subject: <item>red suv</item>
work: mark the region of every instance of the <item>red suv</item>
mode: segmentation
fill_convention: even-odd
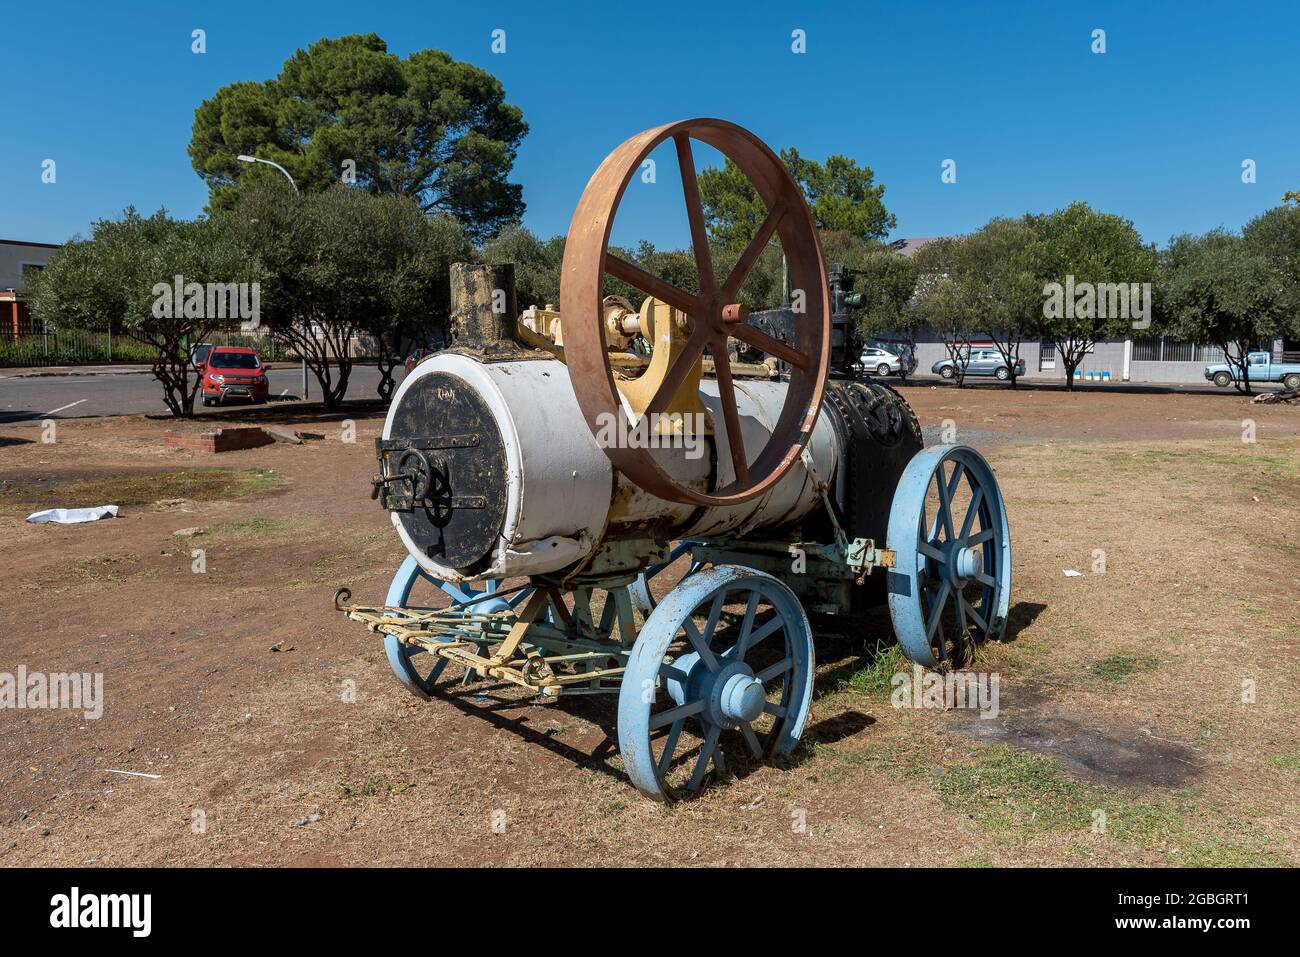
[[[267,401],[269,394],[269,386],[266,373],[270,367],[262,364],[256,352],[249,347],[235,346],[212,346],[206,357],[206,361],[195,362],[202,374],[201,390],[204,406],[210,406],[231,398],[242,398],[261,403]]]

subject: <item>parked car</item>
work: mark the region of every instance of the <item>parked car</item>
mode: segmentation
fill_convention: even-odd
[[[1273,361],[1271,353],[1260,351],[1247,354],[1247,370],[1250,382],[1281,382],[1286,389],[1292,390],[1300,389],[1300,363],[1282,363]],[[1226,364],[1208,365],[1204,371],[1204,377],[1218,387],[1225,387],[1235,382],[1235,372],[1232,367]]]
[[[969,350],[969,358],[965,365],[965,376],[992,376],[1000,380],[1008,380],[1011,376],[1011,370],[997,349],[974,347]],[[945,358],[933,364],[932,372],[948,380],[953,379],[957,372],[952,358]],[[1023,359],[1017,359],[1015,366],[1015,373],[1017,377],[1025,375],[1025,364]],[[966,354],[964,349],[958,356],[963,358]]]
[[[405,366],[407,373],[411,372],[420,362],[434,354],[437,350],[421,347],[412,352],[405,360]]]
[[[917,362],[914,355],[909,353],[901,354],[878,346],[868,345],[862,351],[859,358],[859,366],[867,373],[883,377],[891,375],[910,375],[915,369]]]
[[[269,396],[269,385],[266,374],[270,367],[263,364],[253,348],[238,346],[211,346],[204,361],[195,363],[202,373],[201,393],[205,407],[222,403],[228,399],[239,398],[259,403],[266,402]]]

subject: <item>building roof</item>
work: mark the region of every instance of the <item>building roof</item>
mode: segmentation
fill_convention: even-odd
[[[62,244],[58,244],[0,239],[0,244],[43,248],[58,249],[62,248]]]
[[[941,237],[917,237],[915,238],[904,238],[893,241],[890,245],[900,254],[907,257],[913,256],[919,249]]]

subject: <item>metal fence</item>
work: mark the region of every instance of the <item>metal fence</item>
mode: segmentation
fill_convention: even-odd
[[[37,367],[87,364],[130,363],[150,363],[154,358],[157,350],[108,329],[59,329],[51,324],[38,331],[25,331],[15,334],[12,329],[0,328],[0,367]],[[297,353],[270,336],[233,333],[215,333],[206,340],[209,344],[247,346],[256,349],[265,362],[277,362],[298,359]],[[374,359],[377,354],[377,345],[370,336],[357,336],[350,341],[350,351],[354,359]]]
[[[1225,361],[1221,347],[1162,338],[1157,339],[1135,340],[1133,344],[1132,360],[1137,361],[1190,362],[1211,363]]]
[[[62,329],[50,325],[40,330],[15,334],[13,330],[0,328],[0,366],[44,366],[120,362],[150,362],[155,354],[153,349],[108,330]]]

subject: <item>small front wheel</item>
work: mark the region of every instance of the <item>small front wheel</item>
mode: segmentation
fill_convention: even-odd
[[[1213,381],[1215,385],[1221,388],[1226,387],[1231,384],[1232,378],[1230,374],[1226,372],[1217,372],[1213,377]]]
[[[1004,366],[998,368],[995,373],[996,378],[1001,381],[1007,381],[1010,377],[1010,370]]]
[[[955,375],[955,370],[950,366],[943,366],[940,371],[940,376],[946,380],[951,380]]]
[[[1300,390],[1300,374],[1294,373],[1286,375],[1283,379],[1283,385],[1286,390],[1291,391],[1295,391]]]
[[[719,565],[702,570],[680,582],[655,608],[638,635],[626,665],[618,703],[617,736],[625,770],[640,793],[662,802],[701,789],[710,770],[725,771],[723,734],[755,760],[791,752],[801,736],[810,707],[815,657],[809,623],[797,596],[787,585],[765,573],[735,565]]]
[[[877,374],[881,377],[887,377],[890,373],[890,368],[888,364],[882,363],[877,368]]]

